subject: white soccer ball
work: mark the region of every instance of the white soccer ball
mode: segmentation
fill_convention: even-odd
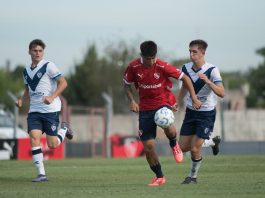
[[[174,124],[174,118],[175,120],[174,113],[170,109],[166,107],[163,107],[158,110],[157,111],[155,114],[154,119],[155,123],[162,128],[166,128],[170,126],[173,122]]]

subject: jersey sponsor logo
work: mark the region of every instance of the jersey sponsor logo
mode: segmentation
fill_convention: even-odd
[[[154,77],[155,79],[159,79],[160,77],[160,73],[154,73]]]
[[[34,92],[29,95],[31,96],[41,96],[45,94],[42,92]]]
[[[163,85],[160,83],[158,84],[150,84],[152,85],[139,84],[139,87],[145,89],[154,89],[159,88]]]

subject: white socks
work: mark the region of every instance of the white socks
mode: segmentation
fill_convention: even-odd
[[[57,137],[58,141],[58,142],[60,145],[63,141],[65,137],[67,130],[67,128],[63,128],[59,129]]]
[[[215,144],[212,139],[211,137],[211,139],[207,140],[209,139],[205,139],[204,144],[203,142],[202,147],[208,147],[216,145]]]
[[[45,171],[43,161],[43,154],[41,148],[42,147],[32,147],[32,156],[33,162],[36,168],[37,168],[38,174],[38,175],[42,174],[40,175],[45,175]]]
[[[189,177],[193,178],[197,178],[198,171],[200,167],[202,162],[202,158],[199,160],[195,160],[191,159],[191,168],[190,172]]]

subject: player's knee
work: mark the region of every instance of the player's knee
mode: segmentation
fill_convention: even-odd
[[[31,137],[31,145],[34,146],[39,146],[40,144],[40,139],[39,138]]]
[[[56,142],[47,142],[47,144],[50,149],[54,149],[58,147],[58,143]]]
[[[149,153],[154,152],[154,145],[150,144],[146,144],[145,146],[144,144],[144,151],[145,153]]]
[[[201,152],[200,153],[200,148],[194,147],[193,146],[190,150],[192,156],[199,156]]]

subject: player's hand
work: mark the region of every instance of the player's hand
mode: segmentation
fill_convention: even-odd
[[[202,102],[196,98],[197,99],[192,100],[192,104],[193,108],[197,110],[200,109],[200,108],[202,104]]]
[[[52,96],[45,96],[43,97],[43,101],[45,104],[49,104],[48,105],[52,103],[54,99]]]
[[[130,109],[133,113],[134,112],[138,113],[139,111],[139,105],[133,100],[134,101],[131,101],[130,105]]]
[[[22,107],[22,99],[17,99],[15,102],[15,104],[18,108]]]
[[[174,111],[178,111],[178,103],[176,102],[175,104],[171,106],[171,110]]]
[[[207,84],[211,83],[211,82],[205,74],[201,73],[200,74],[199,72],[198,77],[202,80]]]

